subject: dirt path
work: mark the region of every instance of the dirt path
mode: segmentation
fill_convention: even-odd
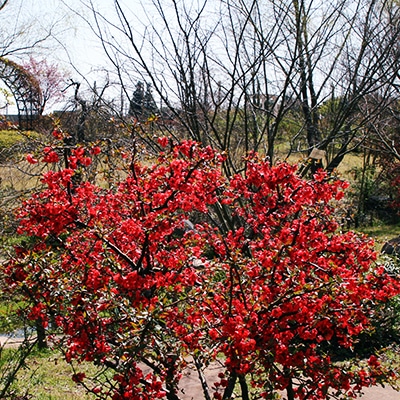
[[[16,338],[5,336],[1,336],[0,334],[0,347],[16,347],[22,343],[22,339],[18,338]]]
[[[362,400],[400,400],[400,392],[396,391],[390,387],[371,387],[363,390],[364,394],[359,398]],[[198,400],[204,398],[200,383],[196,379],[190,378],[183,378],[181,385],[182,393],[179,394],[179,397],[183,400]],[[285,400],[286,398],[284,395],[281,400]]]
[[[189,367],[185,372],[181,380],[180,387],[182,391],[178,396],[183,400],[198,400],[204,398],[200,381],[198,377],[197,372],[194,367],[192,368]],[[392,388],[388,386],[385,387],[378,386],[374,387],[366,388],[363,390],[364,394],[359,398],[363,400],[400,400],[400,392],[396,391]],[[217,366],[210,366],[205,372],[206,381],[211,385],[213,382],[213,378],[218,375],[220,368]],[[285,400],[286,396],[282,396],[282,400]]]
[[[390,387],[384,387],[386,388],[378,387],[371,387],[364,390],[365,394],[361,397],[361,399],[366,400],[400,400],[400,392],[396,391]]]

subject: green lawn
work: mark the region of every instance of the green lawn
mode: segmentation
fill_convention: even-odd
[[[28,356],[25,367],[19,370],[17,377],[11,388],[11,392],[15,396],[26,396],[30,399],[39,400],[64,400],[95,399],[94,395],[87,394],[85,389],[72,381],[73,368],[65,362],[61,353],[56,350],[47,350],[40,352],[34,351],[32,355]],[[16,349],[4,349],[0,361],[1,366],[0,371],[0,379],[9,366],[7,361],[16,355]],[[78,371],[86,373],[89,376],[96,374],[96,368],[88,363],[79,365]],[[5,382],[0,380],[1,384]]]

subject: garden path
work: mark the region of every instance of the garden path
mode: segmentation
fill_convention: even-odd
[[[183,400],[196,400],[204,398],[199,378],[198,378],[196,370],[189,367],[182,377],[180,387],[182,391],[178,396]],[[364,394],[360,398],[360,400],[400,400],[400,392],[399,392],[388,386],[383,387],[379,386],[370,387],[363,390]],[[211,384],[213,381],[213,377],[218,376],[218,366],[208,368],[205,372],[205,379]],[[284,395],[281,400],[285,400]]]

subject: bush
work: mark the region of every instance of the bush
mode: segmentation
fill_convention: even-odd
[[[331,203],[341,201],[347,184],[319,172],[311,182],[298,177],[295,167],[283,163],[274,167],[254,154],[248,156],[244,173],[227,178],[222,175],[223,155],[190,141],[175,144],[165,137],[158,140],[164,150],[154,162],[142,164],[133,156],[120,183],[107,189],[85,180],[85,169],[101,149],[78,147],[70,150],[66,168],[56,168],[42,176],[46,187],[25,202],[19,212],[19,233],[32,236],[34,240],[30,246],[19,246],[5,270],[10,290],[23,293],[30,304],[29,317],[45,326],[54,322],[66,338],[66,360],[85,360],[115,371],[102,387],[87,387],[100,398],[178,399],[179,378],[191,354],[201,376],[203,366],[219,359],[225,368],[215,379],[213,389],[203,384],[204,398],[230,399],[237,381],[244,399],[251,393],[262,398],[272,398],[277,391],[286,390],[288,398],[322,399],[337,395],[356,397],[362,388],[392,377],[393,372],[381,367],[375,355],[371,354],[365,367],[355,362],[339,368],[332,360],[330,343],[335,342],[342,349],[350,349],[361,336],[370,330],[377,303],[385,303],[399,293],[399,281],[377,264],[372,241],[365,236],[339,230]],[[46,147],[43,159],[55,166],[59,158],[52,148]],[[76,373],[73,380],[86,384],[85,374]],[[188,223],[194,214],[197,222],[193,227]],[[31,155],[30,162],[38,163]]]

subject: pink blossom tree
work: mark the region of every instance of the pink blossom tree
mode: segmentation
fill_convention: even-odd
[[[39,83],[42,94],[41,113],[47,108],[55,105],[66,97],[63,91],[66,85],[67,74],[62,72],[57,64],[50,63],[45,59],[37,60],[31,56],[28,62],[24,63],[23,67],[35,77]]]

